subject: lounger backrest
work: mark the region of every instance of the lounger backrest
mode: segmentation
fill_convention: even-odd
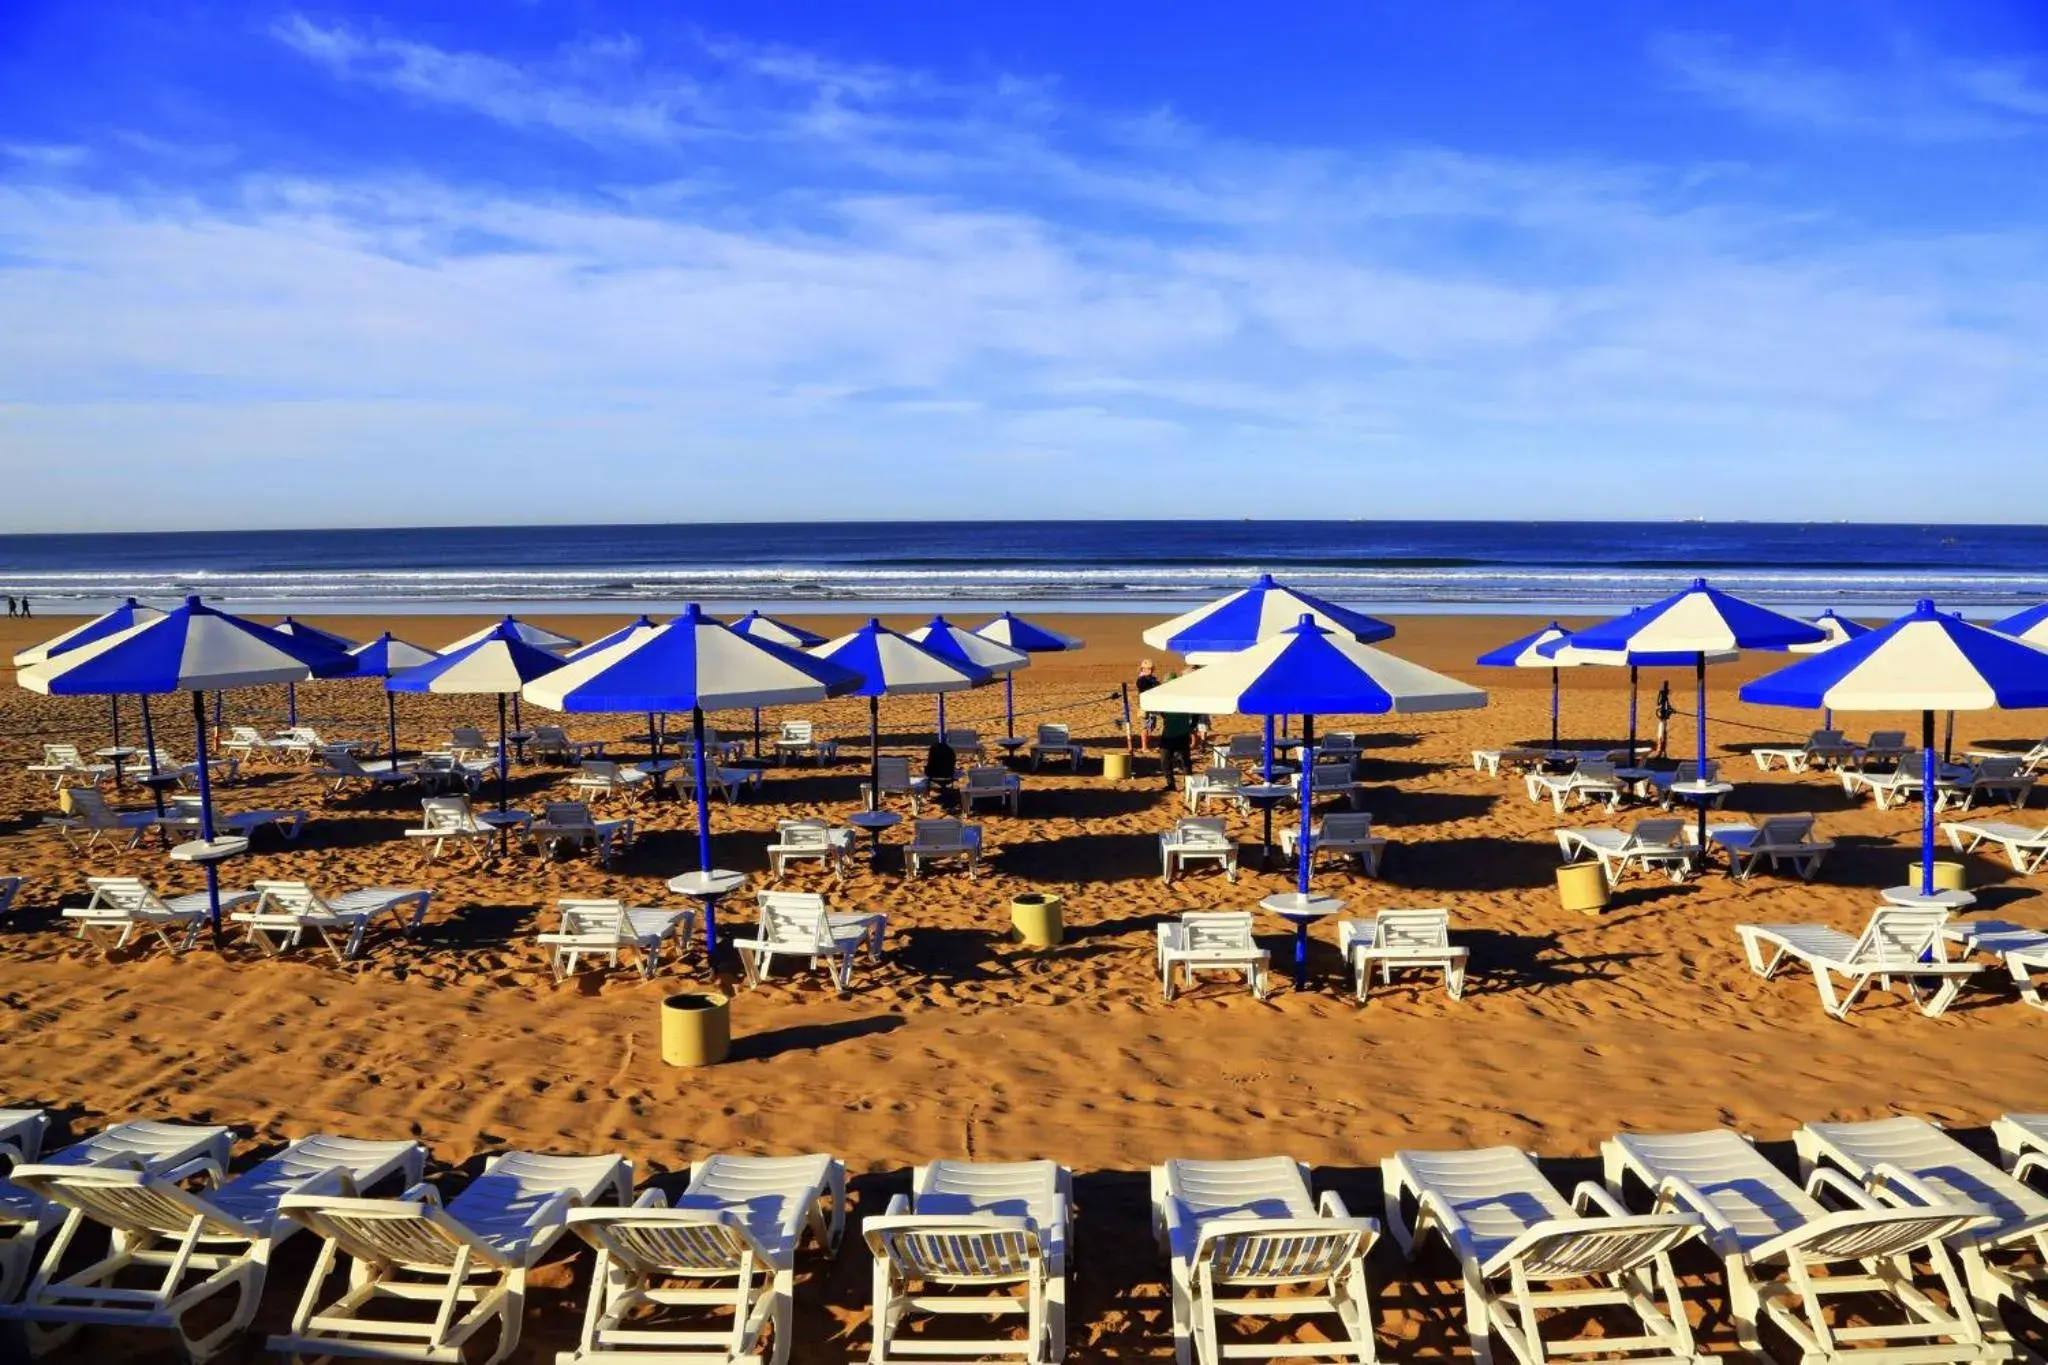
[[[944,732],[944,743],[957,750],[970,751],[980,747],[978,732],[972,729],[950,729]]]
[[[563,726],[540,724],[533,726],[532,739],[544,745],[566,744],[568,742]]]
[[[185,1235],[195,1215],[208,1212],[203,1202],[159,1178],[129,1168],[80,1165],[29,1165],[16,1167],[9,1175],[12,1181],[63,1206],[78,1209],[95,1222],[118,1232]],[[241,1229],[209,1217],[207,1232],[234,1235]]]
[[[1575,769],[1573,780],[1581,783],[1594,782],[1612,782],[1616,780],[1616,765],[1610,760],[1586,758],[1579,760]]]
[[[814,742],[814,722],[807,720],[786,720],[782,722],[780,730],[780,740],[797,744],[809,744]]]
[[[1338,842],[1353,842],[1369,839],[1371,835],[1372,814],[1368,812],[1333,812],[1323,817],[1321,823],[1320,838],[1325,841]]]
[[[70,744],[52,744],[46,743],[44,747],[45,763],[52,766],[64,765],[69,766],[84,766],[78,746]]]
[[[1769,816],[1761,822],[1754,846],[1795,847],[1805,844],[1810,838],[1816,818],[1809,814]]]
[[[1349,787],[1353,780],[1350,763],[1341,761],[1331,763],[1319,762],[1315,763],[1312,770],[1312,788],[1317,789]]]
[[[1047,723],[1037,726],[1037,744],[1045,746],[1059,746],[1071,743],[1071,728],[1065,723]]]
[[[630,936],[627,908],[622,900],[603,898],[579,899],[562,898],[558,902],[561,934],[583,937],[609,937],[624,940]]]
[[[425,828],[438,831],[473,831],[479,827],[465,797],[430,797],[422,801]]]
[[[321,1237],[334,1241],[341,1251],[361,1261],[440,1270],[451,1268],[466,1245],[476,1259],[488,1264],[495,1259],[438,1221],[438,1209],[423,1199],[353,1199],[287,1195],[280,1205],[283,1213]]]
[[[1218,765],[1206,768],[1204,774],[1205,783],[1211,787],[1231,788],[1241,784],[1241,776],[1237,768],[1227,765]]]
[[[87,818],[110,817],[112,813],[106,805],[104,796],[99,790],[89,787],[71,788],[68,795],[73,813]]]
[[[823,896],[817,893],[763,892],[757,894],[760,909],[759,936],[764,942],[780,946],[808,947],[829,942],[832,938]]]
[[[733,1275],[742,1267],[750,1253],[758,1270],[766,1255],[748,1233],[738,1213],[722,1209],[676,1209],[655,1207],[624,1210],[605,1208],[571,1210],[568,1224],[583,1240],[638,1275],[684,1277]]]
[[[555,828],[573,828],[593,825],[593,818],[588,804],[584,802],[547,802],[543,809],[542,823]]]
[[[1355,732],[1331,731],[1325,733],[1319,742],[1319,749],[1324,752],[1339,752],[1354,751],[1359,747]]]
[[[1882,907],[1874,911],[1851,956],[1851,961],[1860,966],[1887,964],[1902,965],[1920,961],[1931,947],[1947,921],[1948,912],[1941,907],[1925,908]]]
[[[1842,746],[1845,739],[1843,731],[1830,729],[1816,729],[1809,734],[1808,746],[1812,748],[1825,748]]]
[[[1227,848],[1229,843],[1223,818],[1217,817],[1190,817],[1177,820],[1174,833],[1174,842],[1186,846],[1201,848]]]
[[[332,771],[346,775],[368,775],[351,752],[344,748],[329,747],[321,751],[322,762]]]
[[[1249,949],[1253,947],[1252,916],[1247,912],[1187,912],[1180,917],[1185,941],[1190,949]]]
[[[1397,909],[1380,911],[1375,920],[1375,947],[1401,949],[1449,947],[1449,911],[1445,909]]]
[[[2020,773],[2023,761],[2018,755],[2008,757],[1986,757],[1979,759],[1975,766],[1974,775],[1979,780],[1989,779],[1994,780],[2016,778]]]
[[[1007,790],[1009,771],[1004,767],[990,765],[969,767],[965,779],[965,789],[969,794],[984,793],[999,793]]]
[[[616,760],[586,758],[581,761],[580,770],[587,775],[612,781],[617,781],[620,774],[620,765]]]
[[[877,761],[877,773],[883,791],[896,792],[908,790],[911,783],[911,769],[908,757],[900,755],[882,755]]]
[[[145,908],[161,910],[168,909],[154,891],[139,878],[127,877],[93,877],[86,880],[92,893],[87,909],[108,908],[125,911],[132,911]]]
[[[1638,820],[1630,831],[1629,842],[1632,847],[1643,848],[1660,848],[1673,846],[1682,837],[1686,823],[1682,818],[1648,817]]]
[[[259,895],[256,911],[262,913],[267,911],[288,914],[307,914],[319,909],[318,900],[307,883],[291,881],[255,881],[252,885]]]
[[[1697,760],[1680,760],[1672,777],[1675,784],[1688,784],[1702,781],[1711,782],[1718,780],[1718,760],[1709,760],[1704,767],[1705,777],[1701,776],[1701,767]]]
[[[962,846],[964,826],[961,820],[949,818],[921,819],[914,822],[913,844],[928,848],[950,848]]]
[[[1327,1220],[1336,1224],[1325,1231],[1312,1230],[1295,1221],[1283,1229],[1259,1230],[1255,1225],[1225,1224],[1228,1230],[1211,1232],[1199,1243],[1212,1280],[1219,1284],[1273,1285],[1278,1283],[1319,1282],[1336,1275],[1361,1255],[1361,1243],[1368,1230],[1363,1220]]]
[[[1573,1220],[1569,1228],[1546,1233],[1540,1223],[1516,1243],[1514,1260],[1529,1277],[1539,1279],[1573,1279],[1624,1273],[1690,1239],[1700,1231],[1701,1224],[1689,1218],[1652,1215],[1639,1217]]]
[[[820,821],[784,821],[778,823],[777,842],[786,849],[825,849],[831,846],[831,827]]]
[[[231,726],[230,734],[231,740],[238,743],[261,744],[265,742],[261,734],[255,727],[243,725]]]
[[[1898,750],[1903,748],[1906,740],[1906,732],[1902,730],[1874,730],[1865,748],[1871,750]]]
[[[1252,734],[1240,734],[1231,736],[1228,742],[1227,757],[1232,760],[1260,760],[1263,756],[1263,736]]]

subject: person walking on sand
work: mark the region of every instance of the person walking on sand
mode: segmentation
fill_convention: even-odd
[[[17,615],[17,605],[16,598],[11,595],[7,597],[7,614],[9,618],[15,618]]]
[[[1143,712],[1139,727],[1126,728],[1127,750],[1143,751],[1149,749],[1149,736],[1158,724],[1158,718],[1154,713]],[[1135,682],[1135,689],[1141,699],[1144,693],[1159,685],[1152,660],[1147,658],[1140,661]]]
[[[29,599],[24,596],[19,599],[20,615],[23,618],[32,618]]]
[[[1657,758],[1667,757],[1668,722],[1675,712],[1671,702],[1669,680],[1661,684],[1654,706],[1656,722],[1654,753]]]
[[[1198,718],[1190,713],[1167,712],[1160,714],[1160,748],[1164,790],[1171,792],[1174,788],[1173,772],[1177,762],[1183,773],[1192,776],[1192,745]]]

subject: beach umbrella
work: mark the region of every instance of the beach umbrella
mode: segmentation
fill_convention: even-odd
[[[982,667],[945,660],[904,635],[882,626],[878,619],[870,618],[861,628],[811,649],[810,654],[847,668],[860,679],[850,694],[868,698],[870,714],[871,767],[870,801],[879,801],[879,699],[885,695],[962,691],[986,681],[990,675]]]
[[[1550,743],[1553,750],[1559,745],[1559,718],[1560,668],[1581,665],[1577,658],[1559,658],[1556,653],[1544,654],[1541,646],[1566,640],[1569,634],[1555,621],[1537,631],[1483,654],[1475,660],[1479,665],[1492,667],[1545,668],[1550,670]]]
[[[1145,711],[1270,716],[1296,714],[1304,716],[1304,743],[1312,744],[1315,715],[1420,713],[1484,707],[1485,691],[1398,658],[1319,625],[1305,612],[1294,626],[1230,656],[1149,689],[1139,699]],[[1312,762],[1306,748],[1299,778],[1301,814],[1294,903],[1305,908],[1310,902]],[[1295,982],[1299,988],[1305,975],[1307,918],[1297,918]]]
[[[642,614],[632,622],[592,642],[566,651],[563,656],[571,661],[609,648],[634,637],[639,633],[656,629],[656,624],[649,616]]]
[[[358,647],[357,642],[299,621],[287,615],[273,627],[286,635],[320,643],[337,652],[348,654]],[[288,726],[296,727],[298,719],[296,707],[296,684],[287,684]]]
[[[1780,649],[1822,641],[1826,633],[1818,626],[1720,591],[1699,577],[1689,588],[1624,616],[1571,634],[1564,647],[1625,655],[1633,663],[1690,654],[1695,666],[1696,700],[1696,760],[1701,782],[1707,771],[1707,723],[1706,668],[1711,652],[1750,649]],[[1699,801],[1698,839],[1703,860],[1707,851],[1706,823],[1709,801],[1703,794]]]
[[[1066,652],[1081,649],[1084,643],[1078,638],[1034,624],[1005,611],[996,618],[976,628],[974,633],[997,644],[1027,654]],[[1014,669],[1004,674],[1006,736],[1014,738]]]
[[[558,654],[579,647],[583,642],[570,636],[522,621],[508,614],[500,622],[475,632],[443,647],[440,653],[444,658],[503,629],[509,628],[521,643]],[[512,695],[512,719],[515,729],[521,726],[519,694]]]
[[[1923,810],[1922,832],[1923,894],[1933,893],[1937,770],[1933,744],[1935,711],[2048,708],[2048,652],[2000,632],[1939,613],[1931,600],[1921,600],[1911,614],[1824,652],[1749,682],[1738,691],[1742,700],[1756,704],[1854,711],[1920,711],[1922,716]]]
[[[949,622],[941,615],[935,615],[929,623],[905,633],[906,637],[923,646],[931,653],[958,666],[985,670],[989,681],[997,675],[1008,679],[1015,671],[1028,665],[1029,657],[1024,652],[998,644],[962,627]],[[945,692],[937,693],[937,719],[939,738],[943,741],[946,729]]]
[[[2026,609],[1994,622],[1990,628],[2033,644],[2048,646],[2048,602]]]
[[[672,622],[636,633],[602,651],[589,652],[526,687],[526,697],[539,705],[566,712],[691,712],[693,733],[699,868],[712,871],[708,778],[705,755],[704,714],[707,710],[814,702],[852,693],[862,681],[853,671],[790,647],[736,632],[691,605]],[[715,950],[715,932],[707,909],[707,951]]]
[[[201,840],[214,841],[207,743],[206,691],[294,682],[347,674],[352,666],[347,657],[311,639],[297,639],[271,628],[206,606],[194,595],[180,607],[18,671],[17,680],[24,688],[47,695],[148,695],[180,691],[191,693],[201,812]],[[220,930],[217,865],[209,860],[205,865],[212,928]]]
[[[353,677],[388,678],[394,674],[431,662],[438,657],[433,651],[397,639],[387,630],[376,639],[347,651],[355,666]],[[387,701],[388,757],[393,764],[400,758],[395,717],[395,693],[387,688],[385,692]]]
[[[1561,640],[1551,640],[1537,645],[1538,652],[1554,658],[1563,666],[1589,666],[1627,667],[1629,672],[1627,737],[1629,760],[1634,762],[1637,742],[1639,668],[1644,667],[1679,667],[1696,665],[1698,660],[1695,652],[1630,651],[1582,648],[1568,637]],[[1707,651],[1704,661],[1708,665],[1731,662],[1740,656],[1736,650]]]
[[[461,648],[452,648],[428,662],[389,676],[385,685],[389,691],[449,695],[495,695],[498,700],[498,810],[506,811],[508,780],[507,741],[507,702],[530,682],[563,667],[566,660],[547,650],[524,642],[510,617]],[[500,845],[502,853],[506,833],[500,826]]]
[[[1195,666],[1213,662],[1216,656],[1243,650],[1267,637],[1292,628],[1304,613],[1325,629],[1367,645],[1390,638],[1396,633],[1393,625],[1278,583],[1271,574],[1262,574],[1253,584],[1144,631],[1141,637],[1148,646],[1178,652]]]
[[[16,668],[29,667],[164,615],[160,609],[139,603],[137,599],[129,596],[120,606],[39,644],[18,652],[12,657]],[[109,694],[111,742],[114,747],[121,747],[118,696]],[[121,783],[121,769],[117,759],[115,771],[116,785]],[[155,746],[148,744],[152,754]],[[160,793],[157,806],[161,809]]]
[[[1812,623],[1827,633],[1822,641],[1790,646],[1790,652],[1800,654],[1821,653],[1849,640],[1868,634],[1873,628],[1838,615],[1831,608],[1812,619]],[[1823,729],[1832,729],[1832,709],[1823,708]]]
[[[807,650],[824,643],[826,637],[782,620],[767,616],[757,610],[752,610],[731,624],[731,628],[743,635],[792,648]],[[752,707],[753,735],[753,755],[758,758],[761,752],[761,707]]]

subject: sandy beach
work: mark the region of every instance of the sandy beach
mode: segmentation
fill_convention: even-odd
[[[1153,959],[1154,924],[1183,910],[1244,908],[1291,885],[1291,869],[1247,863],[1237,885],[1205,871],[1162,886],[1155,837],[1183,812],[1148,762],[1130,782],[1104,782],[1098,755],[1125,748],[1116,689],[1133,675],[1146,616],[1049,617],[1089,648],[1039,659],[1017,681],[1020,734],[1041,719],[1066,720],[1091,751],[1083,774],[1025,772],[1022,815],[982,812],[988,856],[978,880],[951,871],[909,882],[893,857],[836,885],[819,872],[794,871],[785,887],[824,890],[834,908],[886,912],[889,952],[841,998],[811,974],[735,992],[733,1060],[699,1072],[663,1066],[656,1006],[686,978],[597,972],[557,986],[534,939],[563,895],[675,904],[663,882],[695,864],[692,808],[680,801],[639,806],[640,842],[614,866],[516,857],[489,871],[421,860],[399,833],[418,812],[415,798],[353,795],[328,805],[302,768],[258,766],[218,794],[224,808],[305,807],[314,818],[298,845],[263,842],[223,882],[292,876],[332,890],[379,884],[431,887],[435,907],[417,943],[380,933],[350,969],[311,954],[270,961],[245,944],[108,963],[66,934],[58,908],[84,902],[88,874],[136,874],[171,892],[202,884],[155,845],[78,855],[36,825],[55,806],[47,783],[22,771],[45,739],[107,744],[105,701],[35,697],[0,678],[0,872],[27,878],[0,940],[10,1073],[0,1104],[49,1106],[70,1133],[135,1116],[237,1124],[246,1153],[307,1132],[419,1137],[454,1180],[500,1148],[628,1154],[641,1181],[712,1152],[834,1153],[855,1177],[856,1215],[878,1211],[925,1159],[1053,1157],[1076,1171],[1078,1199],[1070,1359],[1170,1359],[1164,1272],[1146,1226],[1146,1167],[1172,1156],[1293,1155],[1360,1212],[1379,1213],[1378,1161],[1398,1149],[1512,1144],[1538,1152],[1568,1189],[1607,1135],[1728,1125],[1777,1144],[1801,1121],[1914,1113],[1972,1132],[2006,1110],[2043,1108],[2048,1022],[1988,972],[1944,1019],[1926,1019],[1899,995],[1877,995],[1845,1023],[1826,1018],[1804,976],[1765,983],[1742,965],[1736,923],[1815,920],[1853,931],[1916,855],[1920,811],[1848,803],[1832,776],[1757,772],[1746,747],[1805,735],[1818,717],[1741,705],[1736,685],[1785,661],[1765,654],[1711,670],[1711,741],[1736,786],[1729,817],[1812,810],[1838,846],[1818,881],[1631,878],[1597,919],[1558,908],[1554,827],[1614,823],[1602,810],[1556,815],[1510,779],[1474,772],[1469,751],[1547,736],[1548,673],[1476,668],[1475,655],[1542,623],[1514,618],[1402,617],[1393,652],[1489,689],[1483,712],[1321,721],[1360,732],[1367,806],[1392,842],[1379,880],[1323,870],[1316,882],[1358,915],[1399,906],[1447,906],[1473,965],[1465,999],[1452,1003],[1434,980],[1352,1001],[1328,924],[1314,938],[1311,988],[1258,1001],[1221,979],[1162,1003]],[[848,815],[865,765],[866,704],[850,700],[767,715],[809,715],[844,744],[838,768],[771,770],[762,799],[714,808],[717,862],[766,883],[765,843],[778,817]],[[1447,1257],[1407,1268],[1386,1241],[1374,1257],[1382,1344],[1403,1359],[1465,1351],[1462,1311]],[[836,1260],[806,1258],[798,1284],[795,1362],[865,1359],[869,1253],[852,1235]],[[545,1362],[575,1338],[591,1259],[566,1244],[537,1279],[517,1361]],[[1566,671],[1563,737],[1618,740],[1625,731],[1625,671]],[[371,682],[302,687],[300,713],[334,736],[381,738],[385,697]],[[2036,881],[1982,857],[1969,865],[1981,913],[2048,928]],[[495,724],[489,699],[401,697],[402,745],[438,747],[456,723]],[[1029,889],[1064,896],[1067,943],[1039,953],[1009,941],[1007,901]],[[260,1336],[285,1321],[315,1247],[300,1237],[273,1268],[257,1335],[227,1358],[261,1360]],[[435,647],[482,623],[478,617],[312,620],[360,640],[382,628]],[[2039,740],[2048,720],[1998,712],[1958,716],[1955,746]],[[1710,1350],[1734,1351],[1718,1276],[1699,1256],[1684,1263]],[[930,697],[883,701],[884,743],[921,755],[934,719]],[[949,724],[1002,733],[1001,686],[948,699]],[[168,1360],[159,1340],[101,1332],[74,1359]],[[565,768],[515,767],[514,805],[567,796]],[[283,690],[229,694],[229,722],[283,725]],[[157,703],[159,743],[188,758],[193,744],[187,699]],[[567,717],[572,736],[614,739],[646,728],[642,717]],[[1642,715],[1667,676],[1677,707],[1692,710],[1691,674],[1645,670]],[[71,624],[6,621],[6,654]],[[624,616],[537,619],[588,640]],[[1845,726],[1918,729],[1918,716],[1856,715]],[[1265,918],[1277,965],[1291,953],[1285,923]],[[1692,753],[1692,719],[1672,722],[1673,753]],[[833,634],[855,617],[790,617]]]

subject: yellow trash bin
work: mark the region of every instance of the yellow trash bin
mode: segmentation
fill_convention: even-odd
[[[672,995],[664,999],[661,1008],[661,1040],[663,1061],[671,1066],[698,1067],[716,1064],[726,1059],[730,1046],[730,998],[718,992],[690,992]]]
[[[1108,781],[1119,781],[1128,780],[1131,775],[1131,759],[1128,753],[1109,752],[1103,755],[1103,778]]]
[[[1063,898],[1057,894],[1039,893],[1022,893],[1010,902],[1013,927],[1023,945],[1036,948],[1047,948],[1060,945],[1063,937]]]
[[[1609,891],[1603,867],[1597,862],[1566,864],[1557,870],[1556,879],[1561,903],[1564,909],[1594,915],[1598,914],[1609,904]]]
[[[1938,860],[1933,864],[1935,890],[1966,890],[1968,885],[1966,867],[1961,861]],[[1917,859],[1908,865],[1906,884],[1916,888],[1921,886],[1925,865]]]

